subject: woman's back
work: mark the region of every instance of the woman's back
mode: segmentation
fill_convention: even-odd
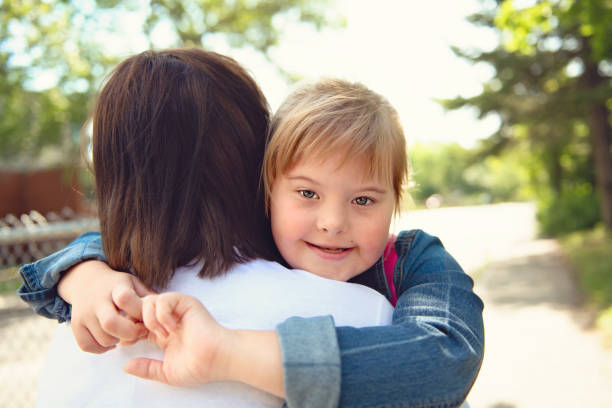
[[[197,278],[198,266],[179,268],[174,275],[167,290],[190,294],[206,304],[207,309],[218,322],[229,328],[271,330],[279,323],[293,316],[308,317],[332,314],[337,326],[353,326],[357,327],[390,324],[393,308],[383,296],[364,286],[325,279],[303,271],[289,270],[276,263],[260,260],[234,266],[227,274],[211,279]],[[48,359],[40,382],[37,407],[103,407],[164,407],[168,406],[195,407],[281,407],[284,400],[241,383],[218,382],[190,388],[171,387],[160,383],[143,380],[123,373],[122,368],[129,359],[143,356],[162,359],[162,352],[144,340],[130,347],[119,347],[102,355],[83,353],[76,344],[69,326],[63,324],[58,329],[48,354]],[[56,379],[62,379],[62,384],[57,384]]]

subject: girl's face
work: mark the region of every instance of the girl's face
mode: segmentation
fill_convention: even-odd
[[[340,166],[343,156],[337,155],[323,162],[319,160],[302,160],[288,172],[276,178],[271,188],[270,207],[271,225],[275,243],[284,259],[292,268],[304,270],[326,278],[342,281],[346,281],[370,268],[383,253],[388,237],[395,199],[391,183],[367,176],[367,163],[362,159],[352,159]]]

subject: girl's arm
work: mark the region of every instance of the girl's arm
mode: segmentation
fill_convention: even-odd
[[[289,406],[323,406],[332,398],[338,398],[340,407],[363,406],[444,407],[459,406],[468,393],[478,374],[484,353],[484,331],[482,317],[483,303],[473,292],[473,281],[444,249],[439,240],[421,231],[408,231],[398,235],[396,246],[399,258],[395,270],[395,282],[399,297],[391,326],[366,328],[334,327],[331,319],[291,319],[278,326],[278,332],[283,353],[286,398]],[[307,396],[312,403],[306,405],[302,403]]]
[[[86,260],[97,260],[106,261],[99,232],[89,232],[80,236],[66,247],[46,257],[21,267],[19,271],[23,282],[17,293],[37,314],[63,322],[71,319],[71,305],[57,294],[57,285],[65,273],[72,267]]]

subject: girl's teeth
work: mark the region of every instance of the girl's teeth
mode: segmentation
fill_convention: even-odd
[[[343,251],[343,249],[341,248],[336,249],[328,248],[322,248],[325,252],[332,253],[339,253]]]

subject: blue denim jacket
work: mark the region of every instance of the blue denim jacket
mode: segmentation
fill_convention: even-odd
[[[335,327],[332,317],[327,316],[307,319],[291,318],[277,326],[283,355],[285,389],[288,407],[408,407],[431,408],[460,406],[478,375],[484,352],[483,303],[473,292],[473,281],[446,251],[438,239],[419,230],[400,232],[395,244],[398,257],[394,273],[394,282],[399,297],[391,326],[365,328]],[[63,272],[78,262],[88,259],[105,260],[98,233],[87,233],[78,238],[65,249],[21,268],[20,272],[24,282],[18,293],[38,314],[63,321],[70,318],[70,306],[57,295],[56,286]],[[367,284],[390,298],[381,260],[354,281]]]

